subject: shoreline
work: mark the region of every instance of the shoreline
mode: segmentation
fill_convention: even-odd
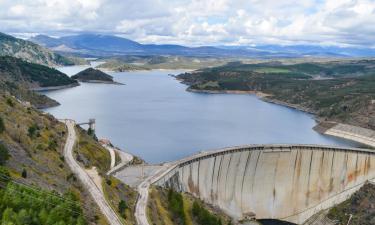
[[[75,84],[63,85],[59,86],[55,86],[43,87],[31,88],[28,90],[39,92],[47,91],[58,90],[70,88],[79,86],[81,84],[77,83]]]
[[[114,81],[110,81],[94,80],[78,80],[79,82],[86,83],[90,83],[103,84],[107,84],[120,85],[124,85],[126,84]]]
[[[286,107],[304,112],[309,114],[313,116],[317,124],[312,128],[317,132],[324,135],[336,137],[355,142],[375,149],[375,131],[370,129],[365,128],[337,122],[330,121],[324,121],[324,119],[316,115],[316,111],[296,104],[292,104],[278,100],[270,98],[271,95],[262,92],[256,91],[247,91],[225,90],[203,90],[195,89],[188,87],[186,91],[195,93],[212,94],[245,94],[254,95],[258,97],[262,101]]]

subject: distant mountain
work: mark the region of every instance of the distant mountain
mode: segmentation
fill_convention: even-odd
[[[193,56],[207,56],[230,57],[261,57],[265,58],[286,57],[303,57],[307,56],[328,57],[349,57],[353,56],[360,57],[375,56],[375,49],[363,48],[348,48],[327,46],[301,45],[292,45],[288,46],[274,45],[244,46],[214,46],[189,47],[178,45],[170,45],[142,44],[128,39],[110,35],[90,34],[80,34],[82,35],[67,36],[58,38],[54,38],[43,35],[39,35],[29,39],[34,42],[59,52],[72,52],[96,56],[132,55],[170,55]]]
[[[235,49],[231,50],[208,46],[196,47],[187,47],[179,45],[170,45],[142,44],[128,39],[115,36],[95,34],[80,34],[82,35],[67,36],[58,38],[54,38],[43,35],[39,35],[32,38],[29,40],[59,52],[72,52],[96,56],[131,55],[129,54],[138,55],[172,55],[195,56],[246,56],[250,55],[255,56],[263,56],[262,52],[245,49]]]
[[[23,60],[34,63],[51,66],[60,65],[74,65],[75,61],[74,60],[53,52],[46,48],[32,42],[16,38],[12,36],[2,33],[0,33],[0,56],[11,56],[23,59]]]

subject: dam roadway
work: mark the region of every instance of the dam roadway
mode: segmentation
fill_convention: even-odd
[[[375,178],[375,152],[371,150],[312,145],[249,145],[204,152],[175,162],[160,176],[153,180],[154,185],[173,188],[178,191],[190,193],[208,203],[218,207],[226,213],[236,219],[241,219],[245,216],[255,214],[256,219],[278,219],[295,223],[301,224],[317,212],[331,207],[346,200],[366,182]]]

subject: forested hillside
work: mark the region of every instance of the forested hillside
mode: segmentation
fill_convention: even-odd
[[[367,128],[375,129],[375,69],[373,60],[354,60],[352,61],[345,60],[323,63],[304,63],[287,65],[276,62],[269,63],[251,64],[231,63],[227,65],[179,75],[178,78],[190,86],[188,90],[197,91],[227,91],[232,90],[261,92],[266,94],[268,100],[289,104],[317,114],[319,117],[360,126]]]
[[[0,96],[0,214],[1,224],[15,224],[19,225],[34,224],[67,224],[106,224],[91,197],[82,187],[75,176],[70,170],[63,156],[63,148],[66,137],[66,126],[49,115],[43,114],[33,108],[22,105],[13,97],[1,91]]]
[[[29,102],[36,107],[41,108],[59,105],[57,102],[45,96],[29,90],[31,89],[38,88],[65,86],[75,86],[79,83],[66,75],[54,69],[44,66],[32,63],[29,63],[17,58],[6,56],[0,58],[0,86],[1,90],[6,91],[15,96],[22,101]]]

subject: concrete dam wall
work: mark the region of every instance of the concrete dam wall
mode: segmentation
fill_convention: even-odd
[[[239,219],[254,212],[257,219],[272,218],[300,224],[319,211],[328,208],[345,200],[368,180],[372,180],[375,176],[375,153],[370,150],[347,148],[339,148],[310,145],[253,145],[223,149],[216,151],[202,153],[180,161],[154,183],[161,186],[171,187],[179,191],[188,192],[210,204],[216,205],[232,217]]]

